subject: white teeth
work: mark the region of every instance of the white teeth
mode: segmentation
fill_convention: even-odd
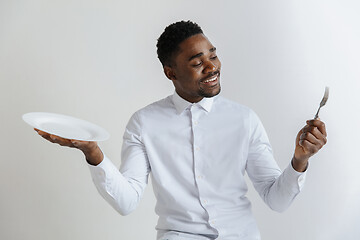
[[[206,83],[214,81],[217,79],[217,75],[212,78],[204,81]]]

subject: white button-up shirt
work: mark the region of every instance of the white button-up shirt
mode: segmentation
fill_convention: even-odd
[[[136,208],[140,200],[150,173],[154,192],[157,202],[155,210],[159,218],[156,228],[158,232],[158,239],[206,239],[249,240],[260,239],[260,235],[251,211],[251,205],[246,196],[247,186],[244,177],[246,171],[259,195],[270,208],[276,211],[283,211],[289,206],[302,187],[305,173],[299,173],[292,168],[291,163],[282,173],[274,159],[267,135],[258,117],[251,109],[221,97],[205,98],[197,103],[190,103],[175,94],[154,103],[136,112],[131,118],[125,130],[122,151],[122,163],[119,171],[106,156],[99,165],[90,167],[93,180],[100,194],[122,215],[126,215]]]

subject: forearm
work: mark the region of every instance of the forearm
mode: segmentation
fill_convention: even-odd
[[[262,197],[268,206],[275,211],[279,212],[283,212],[289,207],[296,197],[300,192],[304,183],[305,173],[301,173],[294,169],[290,163],[287,168],[272,182],[264,183],[262,193]]]
[[[146,185],[143,181],[136,181],[136,182],[126,178],[112,163],[105,155],[102,162],[98,166],[89,165],[93,181],[98,191],[103,198],[116,210],[122,215],[126,215],[135,210],[141,197],[141,196]]]

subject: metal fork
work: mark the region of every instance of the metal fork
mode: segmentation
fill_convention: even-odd
[[[327,87],[326,86],[324,95],[320,103],[320,105],[318,109],[314,118],[315,119],[317,119],[319,114],[320,108],[324,106],[326,103],[328,99],[329,95],[329,87]]]

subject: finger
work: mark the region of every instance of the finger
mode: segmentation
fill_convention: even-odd
[[[81,144],[88,143],[88,141],[77,140],[75,139],[70,139],[71,142],[75,144]]]
[[[306,140],[312,144],[317,145],[315,146],[321,147],[322,145],[322,144],[321,140],[317,139],[311,132],[305,132],[300,135],[300,142],[302,139],[302,141]]]
[[[318,147],[307,140],[305,139],[306,140],[301,140],[299,141],[299,145],[303,148],[305,152],[308,152],[312,154],[315,154],[319,149]]]
[[[322,134],[326,137],[327,135],[325,123],[318,119],[313,119],[311,120],[306,121],[307,125],[312,126],[313,126],[317,127]]]
[[[77,140],[73,139],[70,140],[74,147],[79,148],[81,148],[84,141]]]
[[[309,125],[305,126],[302,130],[303,133],[309,132],[313,135],[320,141],[321,145],[325,145],[327,143],[327,139],[325,135],[324,135],[320,132],[319,128],[315,127],[317,126],[312,126]]]
[[[73,145],[77,147],[81,147],[89,145],[89,142],[87,141],[85,141],[72,139],[69,141],[71,141]]]
[[[97,146],[97,142],[90,141],[86,141],[76,140],[72,139],[71,141],[74,147],[75,147],[83,151],[87,151],[93,149]]]
[[[302,129],[303,134],[304,133],[309,132],[313,135],[318,139],[321,141],[324,141],[325,138],[326,140],[326,138],[320,131],[317,127],[313,126],[307,126]]]
[[[53,142],[58,144],[62,146],[73,147],[73,145],[70,140],[71,139],[67,139],[54,135],[50,135],[50,137],[53,141]]]
[[[38,134],[42,136],[46,136],[50,134],[49,133],[36,129],[35,132],[36,130]]]
[[[53,142],[53,140],[51,138],[49,133],[39,130],[37,130],[37,133],[43,138],[51,142]]]

